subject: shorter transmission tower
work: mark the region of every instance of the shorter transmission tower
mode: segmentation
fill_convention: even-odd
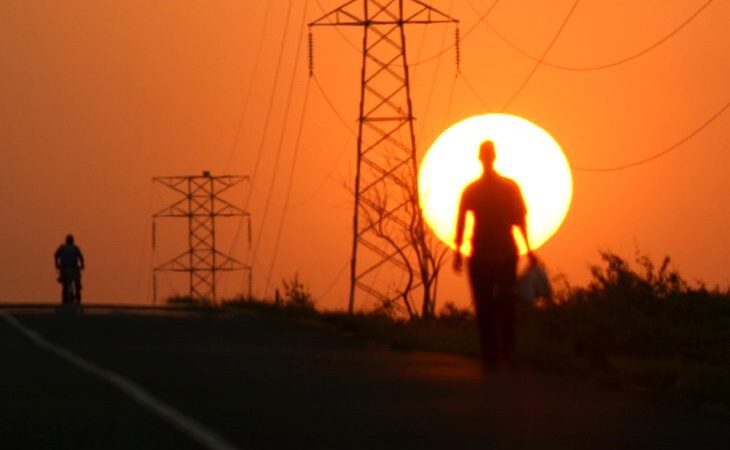
[[[251,267],[216,249],[216,217],[241,217],[247,219],[249,242],[250,246],[251,234],[250,214],[237,206],[221,197],[222,193],[247,180],[248,177],[236,175],[213,176],[206,170],[202,175],[192,176],[153,177],[153,181],[169,188],[181,196],[170,205],[153,215],[153,232],[152,239],[153,251],[156,251],[156,221],[161,218],[188,218],[188,250],[153,268],[153,301],[157,303],[157,274],[162,271],[189,272],[189,296],[194,299],[216,302],[216,273],[220,271],[245,271],[248,276],[248,296],[251,297]]]

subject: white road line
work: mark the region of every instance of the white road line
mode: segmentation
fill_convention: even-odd
[[[81,370],[102,379],[120,390],[142,406],[156,414],[184,434],[211,450],[236,450],[235,446],[205,426],[168,405],[134,382],[113,371],[101,367],[77,355],[65,348],[50,342],[37,332],[24,326],[15,317],[0,311],[0,316],[12,327],[25,336],[37,346],[55,355]]]

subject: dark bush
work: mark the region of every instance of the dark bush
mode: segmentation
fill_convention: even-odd
[[[566,289],[553,303],[536,312],[538,322],[548,337],[569,340],[577,351],[598,355],[615,354],[640,357],[677,356],[716,363],[726,364],[730,355],[730,295],[717,289],[709,290],[703,285],[691,286],[670,264],[669,258],[665,258],[657,269],[648,257],[639,255],[636,260],[639,269],[635,269],[621,257],[609,252],[604,252],[600,254],[605,265],[592,267],[593,280],[585,287]]]
[[[283,299],[286,306],[297,308],[313,310],[316,308],[311,294],[307,288],[299,279],[298,274],[295,273],[293,277],[289,280],[283,280]]]

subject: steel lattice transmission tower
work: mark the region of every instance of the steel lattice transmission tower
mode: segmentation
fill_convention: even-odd
[[[188,250],[153,268],[153,298],[156,304],[157,296],[157,273],[161,271],[184,272],[189,273],[189,295],[195,299],[216,302],[216,273],[222,271],[246,271],[248,276],[248,295],[251,295],[251,267],[220,251],[216,248],[216,219],[220,217],[242,217],[248,220],[249,238],[250,242],[250,214],[227,200],[221,197],[224,192],[245,181],[248,177],[236,175],[213,176],[206,170],[201,176],[178,176],[154,177],[152,181],[171,189],[180,197],[171,204],[153,215],[153,251],[156,246],[156,220],[162,218],[188,218]]]
[[[363,27],[361,81],[358,129],[356,173],[354,191],[355,203],[350,292],[348,310],[353,311],[358,293],[373,297],[383,304],[392,304],[400,298],[409,306],[409,297],[420,285],[412,270],[421,263],[413,262],[415,250],[407,237],[410,233],[423,233],[424,226],[418,201],[416,148],[406,50],[405,26],[413,24],[458,23],[458,21],[418,0],[351,0],[309,24],[310,28],[317,26],[354,26]]]

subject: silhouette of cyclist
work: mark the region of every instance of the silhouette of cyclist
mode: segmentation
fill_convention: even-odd
[[[84,268],[84,259],[79,247],[74,244],[74,236],[70,234],[66,236],[65,243],[59,246],[54,255],[54,263],[56,268],[59,272],[59,279],[62,284],[62,289],[61,293],[62,303],[66,303],[68,301],[65,294],[70,284],[73,284],[75,293],[74,300],[76,304],[80,304],[81,298],[81,272]]]
[[[518,256],[519,252],[512,231],[513,225],[518,227],[526,243],[531,263],[535,264],[535,257],[530,249],[526,226],[526,208],[519,186],[512,180],[499,175],[493,166],[496,157],[493,141],[486,140],[480,146],[479,157],[484,169],[483,175],[466,187],[461,196],[458,212],[455,242],[456,250],[453,267],[458,273],[462,267],[462,256],[460,252],[464,235],[467,212],[472,212],[474,220],[471,255],[468,261],[468,272],[475,309],[482,354],[488,366],[496,365],[501,356],[510,360],[515,344],[515,307],[516,297],[515,288]]]

